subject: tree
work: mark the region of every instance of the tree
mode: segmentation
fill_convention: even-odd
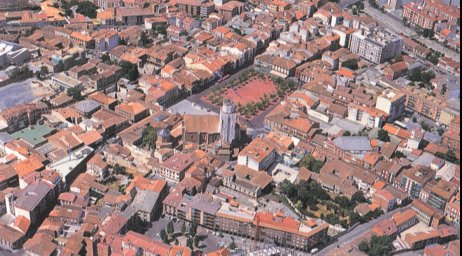
[[[174,225],[172,221],[169,221],[166,228],[168,234],[171,235],[175,232],[174,227]]]
[[[169,243],[168,238],[168,236],[165,230],[163,228],[160,232],[160,234],[159,234],[162,241],[167,244]]]
[[[370,248],[369,249],[369,245],[367,241],[365,240],[361,241],[361,242],[358,247],[360,251],[367,252],[368,252]]]
[[[185,235],[186,231],[186,226],[185,222],[183,222],[181,228],[181,234],[184,235]]]
[[[67,95],[77,101],[81,100],[83,98],[81,94],[81,91],[77,88],[72,87],[67,90]]]
[[[233,236],[232,239],[231,237],[232,241],[229,245],[228,248],[231,250],[235,250],[237,247],[235,243]]]
[[[352,70],[357,70],[359,69],[358,60],[356,59],[350,59],[342,63],[342,67],[344,67],[348,68]]]
[[[144,130],[143,133],[142,141],[140,146],[143,148],[148,147],[150,151],[156,147],[157,135],[158,129],[153,127],[149,124],[148,124]]]
[[[423,130],[427,131],[431,131],[431,129],[430,125],[429,125],[424,121],[423,120],[420,124]]]
[[[200,240],[199,236],[195,236],[194,239],[193,243],[194,241],[194,246],[197,248],[199,245]]]
[[[150,40],[147,35],[145,31],[142,31],[140,35],[140,42],[143,47],[148,46],[146,45],[150,44]]]
[[[379,236],[372,236],[371,240],[367,242],[368,241],[364,241],[360,243],[359,248],[362,251],[372,256],[381,255],[386,256],[390,255],[393,250],[393,239],[392,239],[387,236],[377,237]]]
[[[167,33],[167,29],[168,25],[166,24],[159,24],[154,26],[153,25],[151,33],[154,38],[157,38],[159,34],[166,35]]]
[[[66,16],[71,16],[72,12],[71,8],[72,6],[76,6],[78,7],[76,11],[78,13],[90,18],[96,18],[97,12],[98,7],[96,5],[89,1],[84,1],[80,2],[77,0],[72,0],[69,2],[65,1],[61,1],[62,5],[62,9],[64,10]]]
[[[394,156],[396,158],[403,158],[406,156],[400,151],[395,151]]]
[[[423,36],[426,38],[434,38],[435,35],[433,30],[431,29],[424,29],[423,32]]]
[[[402,55],[401,54],[397,56],[396,56],[394,60],[394,62],[400,62],[404,61],[404,59]]]
[[[300,161],[299,165],[300,167],[304,167],[315,173],[319,173],[323,166],[324,166],[324,162],[320,160],[318,160],[309,155],[305,155],[303,159]]]
[[[126,78],[130,81],[134,81],[138,79],[139,75],[138,66],[129,62],[125,61],[122,61],[120,65],[122,69],[122,71]]]
[[[422,72],[419,68],[415,68],[417,69],[412,70],[408,77],[410,81],[415,82],[419,82],[423,80],[421,80],[422,78]]]
[[[193,247],[193,242],[191,238],[189,236],[187,239],[186,245],[187,243],[187,247],[189,247],[192,251]]]
[[[366,199],[363,192],[361,191],[359,191],[353,194],[351,199],[350,201],[350,205],[353,205],[353,207],[357,205],[359,203],[365,203],[366,201]]]
[[[13,79],[19,77],[27,77],[31,74],[31,70],[29,69],[28,65],[24,65],[20,67],[13,70],[9,76],[10,79]]]
[[[428,72],[423,72],[422,75],[422,82],[426,84],[429,84],[433,78],[434,79],[436,77],[435,73],[432,71],[426,71]]]
[[[48,68],[45,66],[41,66],[39,71],[35,73],[37,74],[36,75],[37,79],[42,80],[44,80],[46,76],[49,72]]]
[[[197,232],[197,225],[196,223],[192,223],[190,227],[189,234],[190,235],[193,237],[196,236]]]
[[[120,165],[116,163],[113,168],[113,172],[114,174],[118,174],[125,175],[126,173],[126,167],[122,166],[120,166]]]
[[[384,142],[388,142],[390,141],[390,137],[388,133],[388,132],[383,129],[380,129],[378,132],[378,139]]]
[[[437,65],[439,61],[439,60],[442,55],[441,53],[436,51],[432,51],[427,57],[426,59],[432,63],[432,64]]]
[[[345,208],[349,208],[350,204],[350,201],[347,197],[343,196],[337,196],[334,201],[342,208],[347,209]]]

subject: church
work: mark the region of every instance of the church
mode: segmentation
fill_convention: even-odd
[[[230,146],[234,140],[239,139],[240,132],[240,128],[237,122],[237,118],[236,107],[233,102],[225,99],[219,115],[184,115],[183,120],[183,144],[185,145],[190,143],[202,146],[209,147],[215,144],[215,148],[230,148]]]

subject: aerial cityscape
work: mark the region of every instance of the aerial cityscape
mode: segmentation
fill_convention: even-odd
[[[0,256],[293,256],[312,255],[335,256],[454,256],[460,254],[460,0],[33,0],[0,0]]]

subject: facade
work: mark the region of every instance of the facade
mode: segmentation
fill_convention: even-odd
[[[275,147],[268,142],[261,138],[257,138],[251,142],[248,146],[241,151],[238,156],[238,165],[245,166],[253,170],[259,171],[260,170],[266,170],[276,161],[277,155]]]
[[[446,207],[444,213],[447,218],[452,221],[456,223],[460,223],[460,192],[458,192],[458,194],[452,197],[448,204],[446,204]]]
[[[414,168],[403,171],[400,182],[400,187],[412,197],[415,198],[420,198],[420,194],[424,186],[430,181],[434,178],[435,173],[431,169],[420,166]]]
[[[424,29],[426,29],[433,30],[436,23],[438,21],[437,16],[435,16],[430,12],[423,7],[418,4],[414,2],[412,2],[405,5],[404,4],[403,11],[403,18],[405,18],[410,25],[414,26],[418,26]]]
[[[395,34],[384,29],[376,29],[368,30],[362,29],[352,34],[352,36],[349,47],[350,51],[354,53],[358,54],[363,58],[371,62],[378,64],[382,63],[391,59],[401,54],[404,46],[404,42],[403,38]]]
[[[193,154],[189,153],[190,154],[180,153],[174,155],[162,163],[156,164],[153,168],[153,172],[167,179],[172,181],[179,182],[185,177],[185,173],[187,169],[193,165],[194,161]]]
[[[148,109],[142,104],[138,102],[131,102],[129,103],[124,103],[116,106],[115,109],[116,113],[123,116],[128,118],[132,123],[135,123],[140,121],[145,118],[150,114]]]
[[[204,0],[199,1],[195,0],[180,0],[176,1],[176,3],[177,7],[178,5],[179,10],[189,15],[193,16],[208,17],[208,15],[212,13],[215,9],[215,4],[212,2],[214,1]]]
[[[445,106],[444,100],[428,94],[426,92],[412,88],[410,89],[406,89],[402,92],[407,95],[406,103],[406,107],[411,110],[429,118],[436,122],[440,119],[441,113],[444,110]]]
[[[377,99],[376,108],[382,111],[387,114],[387,120],[391,122],[399,119],[403,116],[405,111],[406,95],[401,93],[390,90],[385,90]]]
[[[46,104],[42,103],[31,103],[29,104],[19,105],[5,110],[0,113],[0,128],[3,122],[6,127],[8,132],[12,133],[27,127],[28,126],[36,123],[40,119],[42,115],[48,112],[48,108]]]
[[[352,103],[348,105],[348,114],[347,119],[358,123],[370,129],[382,127],[383,124],[387,117],[386,113],[376,109],[372,108],[365,107],[357,104]]]

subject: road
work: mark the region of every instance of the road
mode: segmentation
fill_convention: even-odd
[[[437,42],[423,37],[419,37],[414,30],[408,27],[404,26],[401,20],[399,20],[385,13],[380,10],[371,7],[368,1],[364,1],[365,5],[365,12],[390,29],[397,33],[405,35],[405,36],[414,38],[421,43],[426,46],[426,47],[442,53],[447,57],[458,61],[460,58],[460,54],[442,45]],[[351,0],[345,0],[348,1],[353,1]]]
[[[393,211],[388,212],[378,218],[368,222],[361,225],[360,225],[351,231],[340,237],[339,237],[335,243],[321,250],[318,254],[321,255],[327,255],[338,246],[340,246],[346,243],[351,242],[356,239],[363,234],[368,231],[376,224],[385,219],[391,218],[391,216],[395,213],[399,211],[403,211],[410,208],[411,207],[409,204],[407,207],[401,208],[396,209]]]
[[[341,9],[345,9],[347,7],[356,3],[357,2],[362,1],[360,0],[341,0],[338,4],[338,5]]]

